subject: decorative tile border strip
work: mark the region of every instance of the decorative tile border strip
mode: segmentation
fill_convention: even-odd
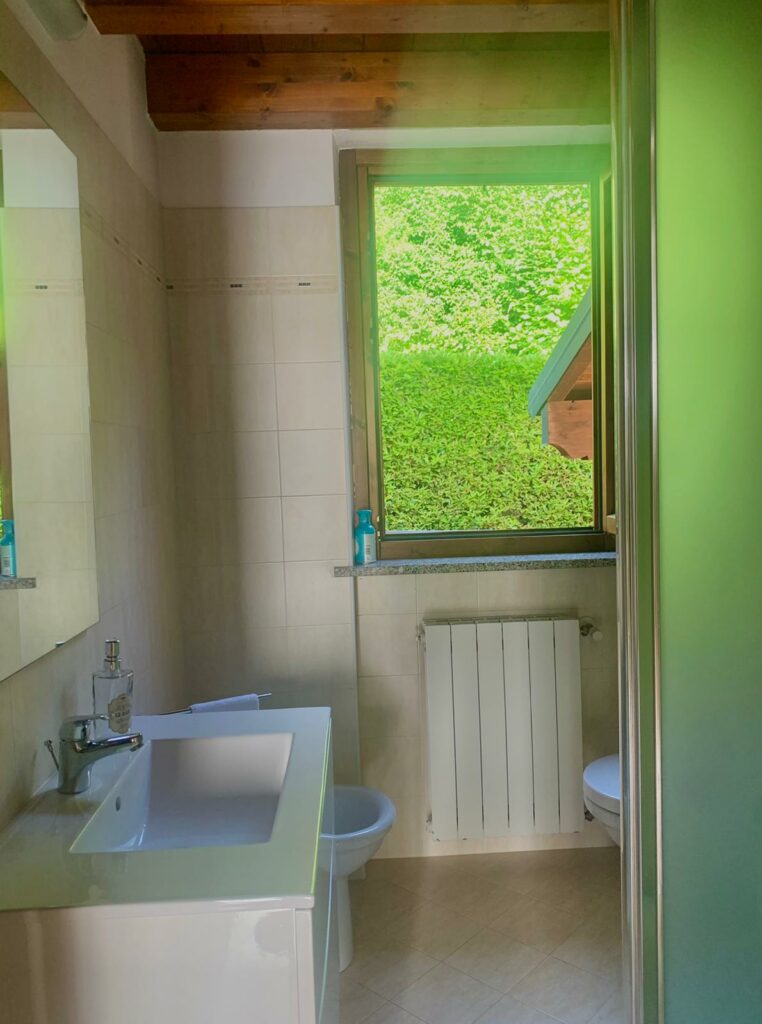
[[[336,275],[318,275],[314,276],[296,275],[274,276],[195,279],[182,279],[166,283],[167,290],[174,294],[220,294],[232,292],[254,294],[270,294],[287,293],[292,294],[303,292],[334,293],[338,291],[338,279]]]
[[[20,295],[36,295],[42,297],[67,294],[83,296],[83,280],[79,279],[49,279],[45,280],[33,279],[11,279],[8,283],[7,294]]]
[[[93,232],[111,245],[151,280],[160,287],[165,287],[166,283],[160,271],[148,260],[143,257],[117,232],[109,225],[103,217],[87,204],[82,202],[80,208],[80,220],[81,226]]]

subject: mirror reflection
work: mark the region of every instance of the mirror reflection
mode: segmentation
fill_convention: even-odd
[[[6,677],[92,625],[98,618],[91,467],[89,397],[77,166],[76,158],[6,78],[0,77],[0,500],[0,515],[3,525],[0,540],[0,678]]]

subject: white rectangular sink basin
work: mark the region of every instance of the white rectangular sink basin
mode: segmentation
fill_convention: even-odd
[[[293,734],[284,732],[187,738],[155,738],[135,755],[114,755],[132,758],[128,767],[71,847],[71,852],[87,854],[255,844],[270,842],[292,747]]]

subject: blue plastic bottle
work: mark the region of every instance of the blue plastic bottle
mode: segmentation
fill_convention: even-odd
[[[1,520],[0,525],[2,528],[2,536],[0,536],[0,575],[7,577],[16,577],[17,573],[16,564],[15,530],[13,520]]]
[[[355,563],[359,565],[368,564],[377,561],[377,544],[376,531],[372,523],[372,509],[359,509],[357,513],[357,524],[354,530],[355,552]]]

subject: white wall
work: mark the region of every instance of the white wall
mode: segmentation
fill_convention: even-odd
[[[52,40],[24,0],[0,0],[5,8],[12,13],[40,53],[47,59],[70,90],[138,177],[154,194],[158,193],[156,149],[156,132],[147,114],[145,87],[144,55],[137,39],[131,36],[101,36],[89,20],[82,35],[75,40],[58,42]]]
[[[251,691],[272,691],[275,706],[330,705],[334,714],[334,762],[338,781],[351,781],[357,778],[357,697],[351,582],[333,579],[332,567],[349,559],[350,545],[346,465],[346,423],[338,271],[337,215],[333,205],[171,209],[164,210],[168,273],[174,286],[170,298],[180,533],[180,581],[189,599],[183,603],[188,682],[195,700]]]
[[[159,134],[161,201],[164,207],[212,208],[277,207],[309,207],[335,205],[332,132],[328,130],[261,131],[171,132]]]
[[[27,129],[19,130],[0,130],[0,145],[2,164],[3,205],[7,208],[34,208],[79,209],[79,195],[76,158],[51,129]]]
[[[200,698],[213,678],[220,694],[271,688],[279,705],[326,702],[334,707],[338,779],[350,780],[356,771],[358,671],[362,780],[389,792],[398,806],[398,821],[381,855],[416,856],[456,851],[433,842],[427,830],[426,738],[416,632],[423,616],[568,612],[592,616],[604,627],[604,643],[583,646],[583,689],[586,759],[614,751],[617,743],[616,634],[614,574],[609,568],[334,580],[332,566],[348,560],[351,512],[347,475],[346,393],[334,182],[336,150],[350,144],[381,147],[401,142],[397,133],[284,132],[168,133],[160,139],[162,189],[169,270],[177,285],[171,299],[180,505],[185,523],[184,588],[199,595],[185,622],[191,682]],[[500,132],[502,144],[558,143],[555,131]],[[457,144],[485,144],[484,132],[463,130]],[[453,143],[453,132],[428,132],[427,145]],[[607,841],[592,829],[581,842]],[[601,142],[600,129],[588,141]]]
[[[599,826],[591,826],[578,836],[529,836],[498,840],[434,842],[427,825],[429,809],[424,674],[418,631],[424,619],[555,614],[591,617],[604,634],[601,643],[581,639],[584,763],[617,750],[618,733],[615,569],[609,568],[559,569],[358,578],[359,698],[362,781],[391,795],[397,808],[397,822],[379,854],[383,857],[405,857],[609,843]]]
[[[101,623],[0,683],[0,824],[12,816],[53,768],[43,740],[55,736],[63,717],[91,709],[91,671],[101,663],[103,642],[110,634],[122,637],[125,659],[136,672],[136,706],[143,711],[169,710],[183,701],[183,677],[180,671],[176,570],[170,374],[165,290],[159,279],[163,263],[160,210],[146,182],[155,166],[154,137],[146,119],[144,101],[137,92],[133,42],[112,45],[90,34],[73,44],[52,44],[45,37],[42,51],[4,2],[0,3],[0,68],[77,156],[82,218],[82,245],[90,392],[93,484]],[[68,74],[69,86],[50,65],[47,54]],[[109,134],[100,128],[86,106],[98,111],[99,120],[108,122]],[[82,91],[81,102],[71,88]]]

